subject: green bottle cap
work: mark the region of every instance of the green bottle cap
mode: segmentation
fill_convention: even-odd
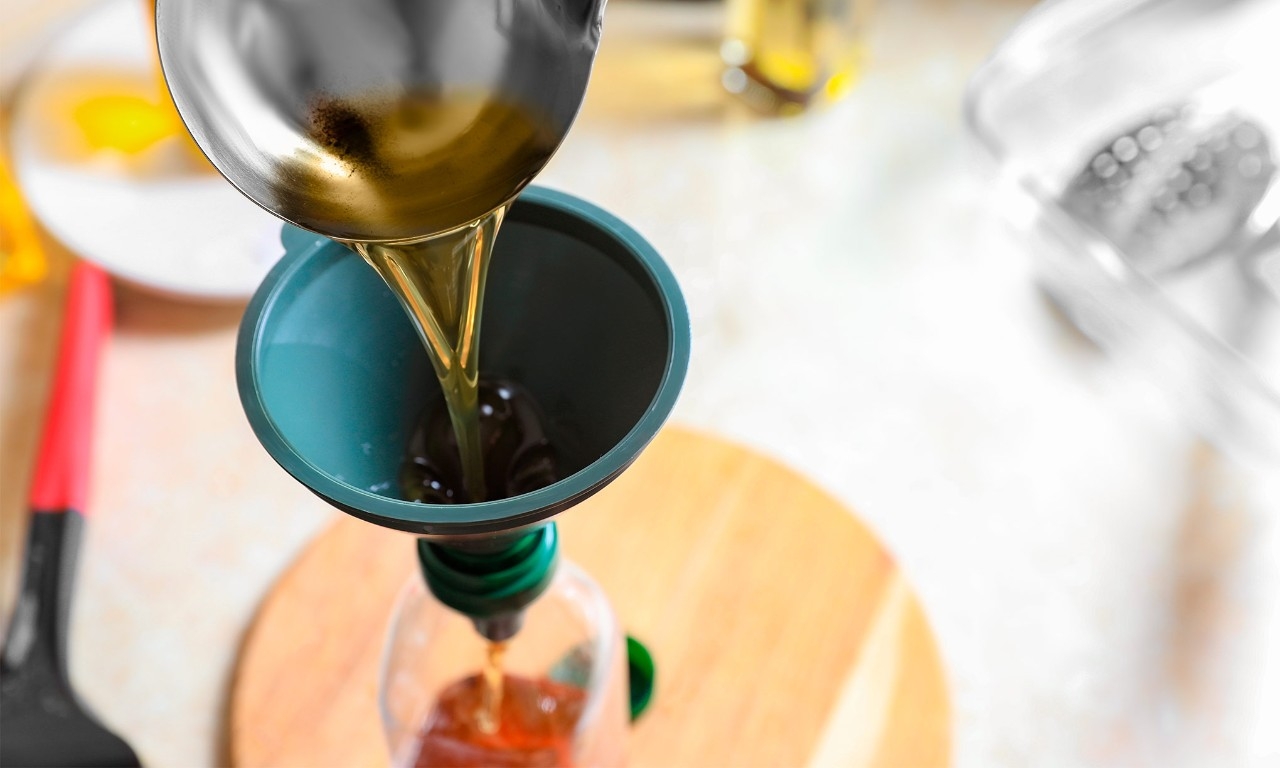
[[[554,575],[558,552],[558,538],[555,523],[549,524],[482,551],[455,544],[418,539],[418,554],[423,576],[432,594],[445,605],[471,618],[482,635],[493,641],[507,640],[520,629],[523,611],[547,589]]]
[[[627,635],[627,652],[629,687],[630,720],[635,722],[649,706],[653,695],[656,672],[654,659],[645,645],[631,635]]]

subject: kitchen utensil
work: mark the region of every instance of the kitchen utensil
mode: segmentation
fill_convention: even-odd
[[[638,456],[669,415],[686,374],[690,351],[687,313],[675,277],[652,247],[629,226],[597,207],[559,191],[528,188],[508,211],[488,280],[481,368],[487,375],[519,382],[542,408],[547,439],[555,447],[560,481],[526,494],[479,503],[439,504],[403,500],[396,478],[417,417],[439,396],[428,360],[409,319],[382,279],[346,247],[309,233],[286,227],[284,257],[247,308],[237,348],[237,383],[250,426],[273,458],[301,483],[334,506],[369,522],[441,541],[476,543],[530,534],[544,522],[606,486]]]
[[[629,730],[626,640],[609,599],[594,579],[571,561],[561,557],[549,586],[523,613],[519,634],[498,651],[504,681],[492,725],[505,724],[507,734],[491,734],[505,743],[471,739],[456,729],[474,707],[466,680],[476,673],[477,660],[492,654],[494,648],[476,633],[466,617],[437,600],[419,573],[407,577],[393,612],[379,675],[379,705],[391,764],[397,768],[418,766],[505,765],[515,766],[556,765],[611,766],[625,764]],[[546,535],[555,535],[557,526],[545,526]]]
[[[1087,167],[1066,187],[1061,208],[1114,243],[1119,257],[1137,273],[1156,282],[1188,312],[1213,327],[1233,348],[1251,355],[1269,343],[1268,315],[1274,311],[1275,301],[1266,291],[1257,265],[1273,247],[1280,211],[1280,188],[1268,133],[1260,123],[1231,111],[1218,112],[1207,106],[1206,99],[1156,111],[1152,118],[1114,138],[1090,157]],[[1206,367],[1196,388],[1202,396],[1197,406],[1224,433],[1248,429],[1229,389]],[[1068,308],[1072,299],[1053,293]]]
[[[422,4],[392,0],[313,0],[309,2],[267,3],[256,0],[208,0],[201,2],[158,0],[157,34],[163,70],[178,109],[191,134],[221,173],[253,201],[287,221],[322,234],[352,241],[401,241],[438,233],[411,229],[437,219],[433,201],[414,206],[401,199],[394,231],[389,224],[359,226],[345,221],[341,232],[320,214],[326,205],[294,205],[287,214],[274,189],[285,161],[307,158],[322,165],[336,159],[307,134],[316,104],[380,96],[470,93],[526,109],[559,145],[579,110],[599,41],[604,0],[434,0]],[[512,197],[537,173],[536,167],[525,179],[510,179]],[[423,167],[422,185],[440,184],[430,165]],[[291,188],[290,193],[306,198],[310,191]]]
[[[85,521],[94,388],[101,348],[110,330],[112,306],[109,277],[99,267],[80,261],[72,269],[53,387],[30,495],[31,514],[22,584],[6,636],[0,670],[0,764],[10,766],[139,766],[139,760],[129,745],[105,727],[77,697],[68,675],[67,656],[68,625],[77,554]]]

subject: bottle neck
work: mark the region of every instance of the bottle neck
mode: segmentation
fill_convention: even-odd
[[[436,541],[418,539],[418,555],[423,577],[430,591],[444,605],[469,617],[481,635],[492,641],[502,641],[516,635],[522,623],[524,610],[546,590],[554,576],[558,555],[558,536],[554,522],[530,532],[508,537],[497,537],[481,541]]]

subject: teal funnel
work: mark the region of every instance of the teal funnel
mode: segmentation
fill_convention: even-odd
[[[240,331],[236,360],[238,384],[244,409],[260,442],[287,472],[333,506],[373,523],[462,548],[530,532],[537,524],[591,495],[623,471],[651,440],[670,413],[687,370],[690,342],[687,312],[675,278],[651,246],[623,222],[591,204],[562,193],[530,187],[511,208],[498,235],[485,298],[480,347],[482,375],[513,380],[530,392],[545,414],[547,435],[557,451],[560,481],[522,496],[472,504],[432,505],[402,500],[396,480],[407,442],[424,408],[440,396],[439,385],[408,317],[376,272],[345,246],[289,226],[282,235],[287,254],[266,279],[248,307]]]

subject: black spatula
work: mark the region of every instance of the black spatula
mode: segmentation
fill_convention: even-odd
[[[0,666],[0,766],[140,766],[139,760],[128,744],[107,729],[82,704],[69,683],[66,654],[70,603],[85,509],[94,390],[99,352],[112,322],[111,288],[107,276],[98,268],[81,261],[72,270],[56,372],[30,496],[31,518],[21,588],[5,641]]]

